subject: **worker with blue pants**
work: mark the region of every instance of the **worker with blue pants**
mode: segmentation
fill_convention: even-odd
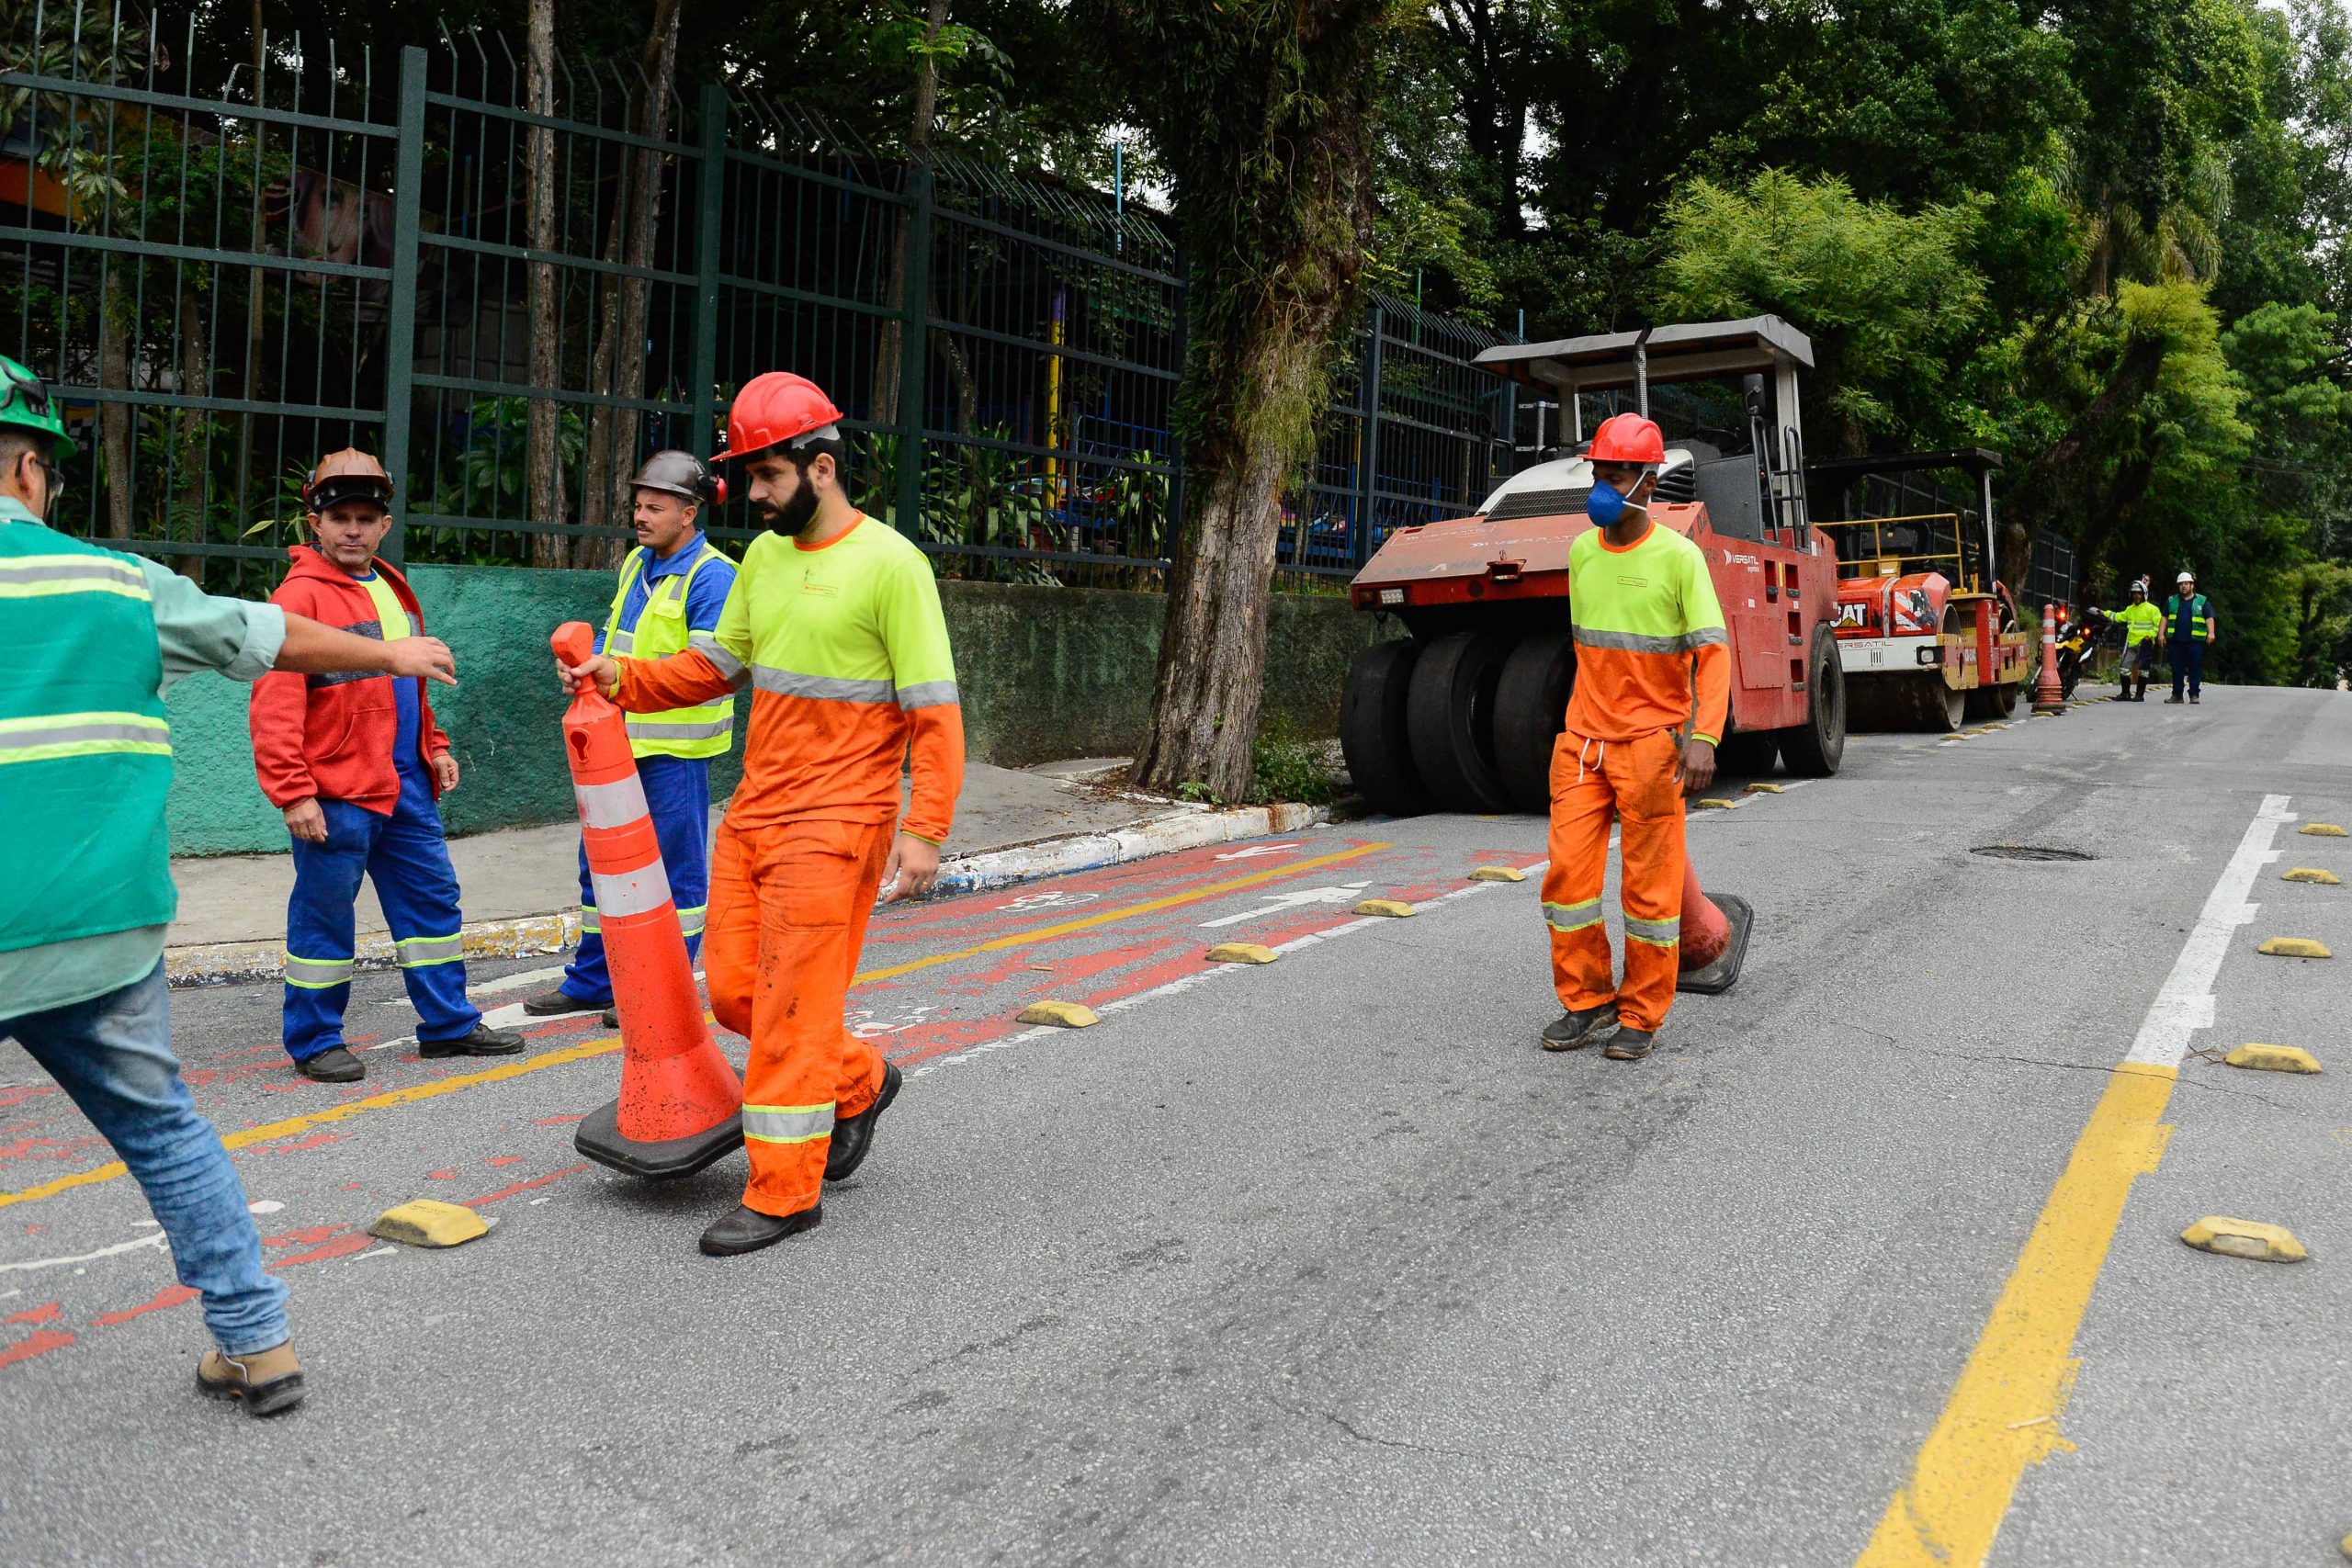
[[[635,479],[634,526],[640,545],[627,558],[596,650],[617,658],[659,659],[696,646],[707,651],[736,577],[736,564],[708,542],[696,525],[701,506],[724,502],[724,488],[696,457],[681,451],[662,451],[649,458]],[[691,961],[698,955],[709,886],[709,762],[731,744],[734,713],[731,700],[686,708],[628,716],[628,733]],[[527,1012],[541,1016],[605,1009],[606,1024],[616,1023],[612,986],[598,923],[594,886],[583,845],[580,865],[582,901],[581,942],[559,986],[523,1003]]]

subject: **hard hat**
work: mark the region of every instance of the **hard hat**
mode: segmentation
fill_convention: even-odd
[[[2130,584],[2129,592],[2144,595],[2147,592],[2147,585],[2144,580],[2135,580]]]
[[[666,449],[650,455],[631,482],[632,489],[651,489],[673,494],[693,504],[724,505],[726,492],[724,482],[710,476],[702,460],[683,450]]]
[[[2177,583],[2193,582],[2195,579],[2193,572],[2184,570],[2179,574],[2177,580]]]
[[[823,391],[808,378],[790,372],[771,371],[753,378],[735,396],[729,412],[727,449],[715,455],[714,462],[742,458],[784,442],[796,446],[818,440],[839,439],[838,422],[844,416]]]
[[[392,481],[381,464],[372,456],[355,448],[346,448],[322,457],[301,490],[306,507],[313,513],[322,513],[339,502],[355,500],[372,500],[389,510],[393,498]]]
[[[1587,456],[1595,463],[1662,464],[1666,458],[1661,428],[1653,421],[1637,413],[1626,412],[1611,416],[1598,427]]]
[[[78,446],[66,435],[55,404],[40,377],[13,359],[0,357],[0,423],[28,429],[51,437],[53,456],[72,457]]]

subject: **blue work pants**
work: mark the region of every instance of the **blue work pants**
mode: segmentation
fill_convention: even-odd
[[[288,1342],[287,1287],[265,1271],[261,1244],[237,1173],[214,1127],[196,1111],[171,1048],[167,986],[161,960],[142,979],[90,1000],[0,1021],[0,1040],[13,1035],[65,1092],[111,1145],[142,1190],[168,1243],[178,1280],[200,1293],[205,1322],[223,1354],[249,1355]]]
[[[709,760],[649,756],[636,761],[691,963],[699,955],[709,883]],[[586,1006],[608,1007],[614,999],[594,902],[594,891],[583,843],[580,863],[583,936],[560,986],[561,992]]]
[[[296,880],[288,908],[283,1040],[297,1063],[341,1044],[356,944],[354,907],[363,874],[371,880],[395,942],[406,991],[419,1017],[417,1038],[424,1043],[464,1038],[481,1020],[467,998],[458,889],[436,804],[421,772],[401,769],[399,798],[391,815],[383,817],[345,802],[321,798],[329,835],[324,844],[293,840]]]
[[[2169,646],[2169,660],[2173,679],[2173,697],[2178,698],[2183,694],[2184,682],[2190,696],[2201,694],[2202,670],[2207,644],[2201,639],[2176,639]]]

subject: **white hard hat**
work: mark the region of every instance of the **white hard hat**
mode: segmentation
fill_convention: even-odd
[[[2195,581],[2193,572],[2184,570],[2178,575],[2176,582],[2190,582]]]

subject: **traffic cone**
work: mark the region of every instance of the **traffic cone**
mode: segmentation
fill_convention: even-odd
[[[1690,860],[1686,855],[1677,990],[1715,996],[1730,989],[1738,978],[1753,919],[1753,910],[1745,899],[1734,895],[1710,896],[1703,892]]]
[[[574,697],[562,726],[624,1045],[621,1097],[582,1121],[574,1137],[578,1152],[615,1169],[653,1179],[676,1178],[701,1170],[741,1145],[741,1082],[708,1031],[621,710],[592,689]],[[584,622],[560,626],[551,640],[558,659],[569,667],[585,661],[594,652],[593,631]]]
[[[2064,702],[2063,684],[2057,669],[2055,635],[2057,617],[2055,604],[2045,603],[2041,622],[2041,665],[2032,699],[2031,711],[2036,714],[2056,714],[2064,711]]]

